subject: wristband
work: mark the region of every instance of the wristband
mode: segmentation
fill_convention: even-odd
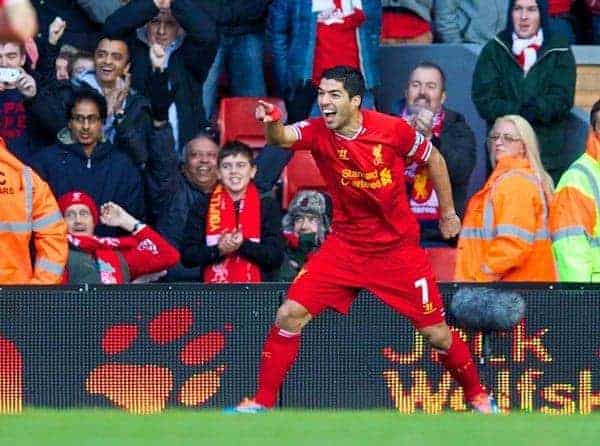
[[[283,116],[283,112],[282,111],[277,105],[271,104],[273,108],[271,112],[267,112],[266,115],[274,121],[279,121],[281,120]]]
[[[135,224],[134,224],[131,232],[134,233],[135,233],[141,228],[142,224],[142,223],[138,221],[137,220]]]

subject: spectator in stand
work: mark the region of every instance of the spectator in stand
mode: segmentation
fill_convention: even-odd
[[[93,51],[101,34],[102,25],[109,15],[122,5],[120,0],[31,0],[36,10],[39,23],[40,32],[36,37],[44,42],[48,37],[46,33],[55,17],[61,17],[70,25],[63,38],[62,42],[87,51]]]
[[[189,267],[202,266],[204,283],[218,283],[260,282],[280,266],[283,254],[283,240],[281,230],[281,217],[278,202],[267,196],[260,198],[258,190],[252,181],[256,173],[252,149],[243,143],[235,141],[223,145],[218,156],[218,175],[220,182],[212,192],[208,201],[192,209],[186,225],[182,255],[184,265]]]
[[[575,59],[565,39],[561,36],[550,31],[547,26],[547,5],[545,0],[511,0],[509,6],[508,27],[486,45],[479,56],[473,75],[472,99],[481,117],[491,126],[498,117],[508,114],[518,114],[524,117],[533,127],[538,137],[542,159],[545,168],[556,182],[572,160],[566,149],[567,120],[574,101],[576,73]]]
[[[445,43],[470,43],[484,45],[506,27],[508,0],[435,0],[434,5],[434,21],[436,40]]]
[[[144,219],[144,189],[139,171],[121,150],[103,137],[103,124],[107,116],[107,106],[105,98],[94,90],[84,89],[75,92],[74,98],[67,107],[68,127],[59,133],[58,144],[44,149],[33,158],[33,165],[41,176],[48,182],[55,195],[59,197],[70,191],[76,190],[87,192],[96,202],[105,203],[111,201],[119,204],[138,219]],[[115,228],[100,225],[97,229],[98,235],[116,235]]]
[[[184,231],[185,227],[181,222],[186,222],[192,209],[198,207],[206,209],[209,197],[217,183],[217,159],[219,147],[208,135],[200,134],[184,146],[184,162],[181,168],[175,158],[168,159],[165,165],[166,171],[171,172],[170,183],[166,191],[171,191],[165,198],[165,211],[159,215],[156,226],[157,230],[173,244],[182,250],[185,244]],[[166,281],[202,281],[202,267],[185,268],[181,263],[169,270]]]
[[[532,126],[523,118],[516,115],[508,115],[497,119],[488,137],[488,146],[494,170],[485,185],[469,201],[459,239],[455,277],[457,281],[477,282],[510,281],[534,281],[553,282],[556,278],[548,229],[548,213],[553,191],[553,181],[541,164],[536,136]]]
[[[95,90],[106,98],[107,104],[107,118],[104,124],[104,136],[128,154],[136,165],[143,167],[147,160],[148,145],[152,122],[149,100],[131,87],[130,62],[130,54],[126,41],[117,39],[102,38],[98,43],[94,55],[94,63],[96,70],[83,73],[69,82],[49,82],[41,89],[34,106],[34,112],[47,131],[55,135],[69,123],[65,105],[71,101],[76,89],[86,88]]]
[[[569,45],[574,45],[576,42],[576,34],[575,29],[576,21],[575,16],[571,14],[571,8],[575,0],[548,0],[548,16],[549,14],[548,26],[551,32],[561,35],[568,41]]]
[[[151,228],[136,219],[115,203],[109,202],[102,205],[99,212],[93,199],[82,191],[72,191],[60,197],[58,202],[68,227],[69,255],[62,283],[75,284],[89,283],[116,284],[130,283],[143,276],[165,274],[167,269],[179,261],[179,252]],[[120,228],[130,234],[130,236],[115,238],[101,238],[94,235],[95,226],[101,221],[105,226]]]
[[[38,29],[35,11],[29,0],[0,0],[0,39],[24,41],[33,38]]]
[[[550,210],[550,226],[553,241],[552,248],[557,265],[559,280],[569,282],[600,282],[600,247],[596,242],[600,237],[600,225],[598,225],[600,213],[600,100],[593,105],[590,115],[591,128],[589,134],[585,153],[568,168],[558,184],[555,197]]]
[[[456,212],[459,217],[463,218],[467,195],[468,182],[476,161],[476,143],[474,134],[462,115],[444,106],[447,97],[445,85],[446,80],[444,72],[437,64],[423,61],[412,70],[405,92],[404,99],[395,104],[394,114],[404,117],[412,127],[431,140],[434,145],[442,154],[446,162],[451,182],[453,198]],[[439,202],[431,180],[427,175],[427,169],[413,162],[406,165],[405,174],[408,181],[407,189],[411,209],[417,218],[421,228],[421,245],[428,246],[443,244],[455,245],[456,239],[445,240],[439,230]]]
[[[286,100],[288,122],[295,122],[307,118],[317,96],[317,85],[324,70],[339,65],[345,65],[360,69],[365,79],[367,89],[371,92],[380,84],[379,61],[379,42],[381,22],[381,6],[378,0],[274,0],[269,10],[267,29],[272,51],[274,76],[278,95]],[[373,93],[368,93],[362,102],[373,102]]]
[[[289,205],[288,212],[283,218],[282,223],[286,244],[282,264],[273,280],[280,282],[292,282],[303,266],[309,255],[321,245],[330,229],[330,218],[327,207],[327,199],[322,193],[314,190],[301,190],[294,197]]]
[[[182,147],[201,130],[208,126],[201,99],[201,87],[213,62],[218,47],[218,37],[215,21],[191,0],[131,0],[128,4],[119,9],[107,19],[104,29],[107,35],[113,38],[124,38],[128,40],[132,56],[132,86],[149,98],[150,78],[154,70],[150,56],[150,46],[156,44],[161,45],[166,53],[164,60],[166,70],[168,74],[169,88],[174,94],[174,100],[169,110],[169,120],[173,133],[176,153],[181,156]]]
[[[148,189],[148,196],[152,204],[157,230],[174,245],[182,250],[184,242],[183,233],[190,209],[195,206],[206,206],[209,196],[218,181],[216,172],[218,147],[209,135],[200,133],[184,146],[181,166],[178,158],[167,142],[153,145],[146,170]],[[164,69],[160,59],[165,56],[160,47],[155,45],[152,59],[155,70],[150,77],[151,89],[151,101],[155,128],[165,127],[172,140],[171,126],[168,122],[168,111],[173,100],[173,95],[168,88],[168,74]],[[202,271],[200,267],[187,268],[180,263],[170,269],[165,280],[170,281],[201,281]]]
[[[95,69],[94,58],[93,54],[85,51],[80,51],[73,56],[73,57],[69,75],[70,78],[75,78],[79,76],[83,73],[89,71],[94,71]]]
[[[381,35],[381,43],[385,45],[406,44],[429,44],[433,42],[432,21],[431,12],[432,14],[433,0],[382,0],[383,11]]]
[[[72,58],[70,54],[65,52],[61,52],[58,56],[55,61],[55,76],[57,80],[69,80],[72,62]]]
[[[11,154],[0,137],[0,284],[41,285],[59,284],[67,257],[66,226],[61,216],[55,199],[48,185],[35,173]]]
[[[25,48],[23,44],[17,41],[12,41],[0,41],[0,68],[5,68],[16,70],[17,75],[14,81],[0,81],[0,136],[7,142],[10,152],[24,163],[28,163],[31,153],[31,139],[29,134],[28,115],[30,101],[37,95],[37,85],[35,79],[24,70],[26,58]]]
[[[226,72],[229,85],[229,95],[234,96],[255,96],[260,97],[266,95],[265,79],[263,70],[265,38],[265,22],[268,6],[271,0],[194,0],[218,22],[221,39],[219,49],[203,87],[203,103],[207,119],[211,119],[216,110],[217,89],[219,78],[222,72]]]
[[[586,0],[587,6],[592,16],[592,40],[594,45],[600,45],[600,0]]]

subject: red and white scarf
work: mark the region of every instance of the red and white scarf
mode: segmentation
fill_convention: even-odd
[[[412,162],[405,167],[405,175],[409,188],[409,206],[418,221],[439,220],[439,201],[431,180],[428,176],[426,166]],[[439,139],[441,135],[445,118],[445,111],[442,109],[433,116],[432,135]],[[409,114],[407,108],[402,111],[402,118],[409,119]]]
[[[100,272],[100,279],[102,284],[120,284],[124,283],[125,279],[123,275],[122,264],[117,251],[123,250],[134,249],[140,242],[134,237],[122,237],[118,238],[81,235],[68,234],[68,240],[71,245],[82,251],[92,255],[98,264]]]
[[[206,221],[206,240],[207,246],[216,246],[221,235],[226,232],[232,232],[237,228],[242,232],[244,239],[260,243],[261,209],[260,195],[255,185],[251,181],[247,188],[245,196],[239,201],[239,212],[236,213],[234,202],[229,194],[221,184],[217,185],[210,198]],[[204,271],[204,281],[208,283],[244,283],[261,281],[261,273],[259,267],[236,253],[231,253],[222,262],[207,266]]]
[[[512,51],[515,56],[518,63],[526,74],[535,63],[537,59],[538,50],[540,49],[543,44],[543,31],[541,28],[536,35],[528,39],[520,39],[514,32],[512,37],[513,41]]]

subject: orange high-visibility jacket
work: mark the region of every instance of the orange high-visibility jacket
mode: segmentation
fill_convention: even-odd
[[[551,241],[548,229],[548,218],[549,206],[546,200],[541,183],[532,169],[528,160],[520,158],[507,157],[501,159],[490,177],[482,189],[472,196],[468,204],[458,244],[455,280],[473,282],[502,281],[556,281],[556,273],[551,248]]]
[[[68,253],[68,246],[66,236],[66,227],[56,201],[48,185],[29,167],[23,164],[9,152],[3,140],[0,137],[0,284],[60,284]],[[33,238],[35,263],[33,267],[30,252],[30,242]]]

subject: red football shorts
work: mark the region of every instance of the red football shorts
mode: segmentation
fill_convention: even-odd
[[[288,290],[287,297],[305,307],[314,317],[328,307],[343,314],[347,314],[360,289],[366,289],[400,314],[408,318],[417,329],[445,322],[443,302],[430,267],[426,252],[417,246],[395,247],[381,252],[371,253],[360,250],[330,235],[318,251],[309,259]]]

